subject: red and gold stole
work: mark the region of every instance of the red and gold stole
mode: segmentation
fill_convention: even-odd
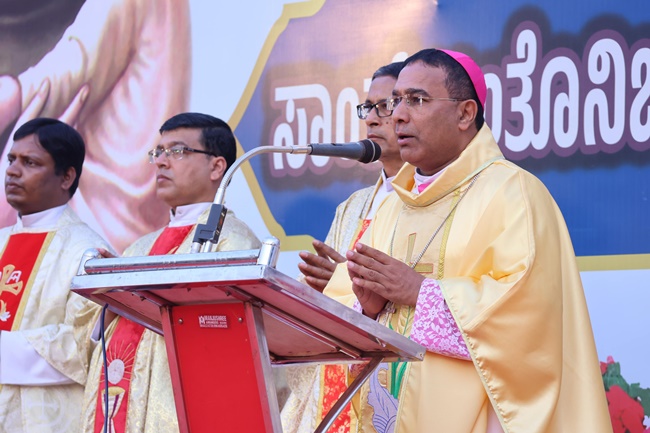
[[[0,268],[2,272],[0,283],[0,331],[11,331],[19,328],[30,291],[42,260],[51,242],[54,232],[42,232],[40,233],[24,233],[14,234],[10,236],[0,259]]]
[[[341,365],[326,365],[322,366],[321,399],[320,407],[321,413],[320,419],[322,420],[347,388],[347,366]],[[328,433],[346,433],[350,431],[350,414],[351,406],[349,403],[341,412],[328,430]],[[362,220],[356,237],[350,246],[352,248],[361,238],[371,223],[371,218]]]
[[[118,318],[117,324],[107,347],[108,376],[109,384],[108,391],[109,409],[109,432],[122,432],[126,430],[128,404],[133,365],[145,328],[125,318]],[[166,227],[156,240],[148,255],[161,255],[174,254],[182,243],[187,237],[194,225],[177,227]],[[102,369],[97,396],[97,400],[95,416],[95,433],[103,432],[105,402],[104,397],[106,386],[103,367]]]
[[[175,254],[182,243],[187,237],[194,225],[186,225],[188,226],[172,227],[166,227],[156,240],[149,253],[150,256]]]
[[[357,237],[351,245],[351,247],[355,247],[353,246],[360,240],[372,221],[372,219],[364,219],[361,224]]]

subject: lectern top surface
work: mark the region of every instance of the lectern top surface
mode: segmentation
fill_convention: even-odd
[[[139,257],[108,259],[93,259],[86,262],[86,275],[79,275],[73,279],[71,290],[102,305],[107,303],[113,311],[162,334],[162,309],[181,305],[216,304],[235,302],[248,302],[262,310],[266,337],[271,359],[275,364],[306,362],[340,362],[365,360],[381,355],[388,361],[406,360],[411,361],[421,360],[425,354],[423,347],[271,267],[249,262],[252,252],[244,251],[239,254],[208,253],[162,256],[158,261],[153,257]]]

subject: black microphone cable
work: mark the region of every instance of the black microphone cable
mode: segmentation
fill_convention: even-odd
[[[105,304],[102,309],[101,313],[100,322],[100,336],[102,348],[103,365],[104,379],[105,383],[104,396],[104,417],[103,432],[106,433],[108,432],[109,395],[108,376],[107,354],[106,350],[105,327],[105,314],[109,304]],[[99,387],[97,392],[100,392]]]

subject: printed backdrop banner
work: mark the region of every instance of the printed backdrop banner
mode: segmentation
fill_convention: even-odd
[[[650,253],[649,214],[650,156],[650,38],[650,21],[641,21],[638,8],[617,5],[617,11],[596,11],[588,18],[581,7],[582,20],[555,11],[560,2],[536,6],[514,2],[492,2],[490,7],[500,11],[480,20],[466,9],[481,6],[476,2],[448,2],[412,1],[402,5],[388,0],[329,1],[313,16],[291,20],[274,45],[236,132],[245,151],[261,145],[286,146],[314,143],[351,142],[364,138],[365,126],[356,117],[355,106],[365,99],[368,80],[376,68],[425,47],[442,47],[469,52],[483,68],[489,90],[485,115],[505,155],[541,178],[556,199],[566,218],[578,256],[606,256]],[[378,166],[349,170],[353,163],[344,159],[275,153],[250,162],[272,214],[289,235],[309,234],[317,238],[324,238],[336,205],[353,191],[376,180]]]

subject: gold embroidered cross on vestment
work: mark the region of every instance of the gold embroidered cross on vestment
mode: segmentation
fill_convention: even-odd
[[[410,243],[415,241],[415,234],[411,234],[409,237],[409,247],[405,261],[411,268],[419,272],[424,273],[424,271],[419,271],[416,268],[419,262],[439,231],[440,231],[447,221],[451,216],[467,193],[473,186],[480,173],[477,173],[472,179],[469,185],[462,194],[459,199],[439,226],[433,233],[422,250],[414,260],[410,260],[412,256],[413,248]],[[391,238],[389,250],[389,255],[393,258],[393,248],[395,236],[401,214],[407,205],[403,205],[401,210],[397,217]],[[422,264],[425,265],[430,265],[431,273],[433,272],[433,264]]]

